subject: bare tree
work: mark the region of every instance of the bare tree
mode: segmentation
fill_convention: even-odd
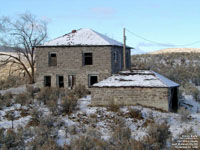
[[[4,56],[5,59],[1,60],[0,62],[1,66],[5,65],[9,63],[10,63],[10,71],[14,65],[18,65],[19,67],[12,71],[24,71],[28,76],[31,84],[35,82],[34,80],[35,70],[35,59],[34,50],[35,52],[34,46],[41,45],[41,43],[45,41],[47,37],[47,22],[39,19],[29,13],[21,14],[18,18],[14,20],[6,17],[2,18],[0,22],[0,36],[1,34],[0,40],[0,44],[6,47],[10,47],[13,49],[14,53],[0,53],[0,56]]]

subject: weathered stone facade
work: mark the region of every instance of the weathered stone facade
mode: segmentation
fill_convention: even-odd
[[[123,51],[123,48],[119,46],[37,46],[39,47],[35,47],[36,59],[36,82],[40,83],[40,87],[44,86],[44,76],[51,76],[51,83],[52,87],[53,87],[57,86],[57,82],[56,78],[59,74],[60,75],[64,77],[64,87],[68,88],[68,76],[71,75],[75,75],[76,77],[76,85],[80,84],[84,85],[88,88],[88,76],[91,75],[97,75],[98,77],[98,81],[100,81],[110,76],[111,74],[119,72],[123,67],[123,59],[122,55]],[[83,65],[83,53],[85,53],[86,52],[91,52],[93,55],[93,64],[91,65]],[[49,66],[49,53],[51,52],[56,53],[57,57],[57,65],[55,66]],[[113,55],[115,51],[118,51],[117,60],[117,62],[113,61],[114,57]],[[129,59],[128,57],[127,66],[131,66],[130,58]],[[131,49],[127,48],[127,52],[129,56],[130,57],[130,50]]]
[[[110,88],[97,88],[93,87],[91,91],[91,104],[95,106],[108,106],[113,100],[114,102],[115,103],[121,105],[134,105],[139,104],[141,105],[153,107],[161,109],[168,111],[169,109],[169,102],[168,102],[170,98],[170,88],[152,88],[134,87],[130,87],[122,88],[124,87]]]

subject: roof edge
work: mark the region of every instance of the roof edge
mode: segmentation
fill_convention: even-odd
[[[112,47],[122,47],[123,49],[123,46],[115,45],[39,45],[37,46],[33,46],[33,48],[49,47],[109,47],[107,46]],[[135,49],[133,47],[127,46],[125,47],[129,49]]]

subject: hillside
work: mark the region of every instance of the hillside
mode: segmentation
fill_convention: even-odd
[[[200,48],[168,48],[166,49],[162,49],[154,52],[148,53],[151,54],[158,54],[173,53],[200,53]]]
[[[8,63],[8,64],[1,66],[0,64],[0,79],[4,79],[7,78],[10,73],[13,75],[18,75],[18,74],[23,72],[19,71],[18,71],[20,67],[18,66],[20,65],[12,65],[12,68],[11,65],[13,63]],[[7,47],[0,47],[0,53],[9,54],[7,55],[17,56],[16,52],[13,52],[15,51],[11,48]],[[0,61],[5,60],[9,57],[6,56],[0,56]],[[26,61],[22,56],[22,58],[24,62]]]
[[[41,91],[33,94],[34,89],[28,87],[22,86],[17,88],[13,88],[6,90],[0,90],[0,119],[0,148],[5,149],[25,149],[68,150],[81,150],[85,149],[90,150],[96,149],[103,150],[129,150],[131,148],[135,150],[150,149],[154,150],[159,149],[172,149],[172,145],[171,140],[175,141],[179,138],[181,134],[200,135],[200,129],[199,125],[200,121],[200,117],[198,113],[200,109],[200,104],[199,104],[192,100],[188,101],[184,101],[184,105],[190,106],[191,112],[183,111],[179,114],[160,111],[155,109],[147,108],[140,106],[129,106],[120,107],[116,105],[111,105],[108,107],[90,107],[91,97],[90,95],[78,95],[83,98],[77,99],[77,94],[81,94],[79,90],[71,91],[66,91],[63,89],[51,89],[47,88],[41,89]],[[192,141],[197,141],[196,139]]]
[[[192,83],[196,85],[200,85],[200,53],[166,53],[164,54],[153,54],[155,55],[150,54],[134,55],[133,54],[131,64],[132,62],[132,67],[136,69],[148,69],[153,70],[159,73],[164,75],[169,78],[181,84],[184,84],[188,82]]]
[[[175,148],[176,141],[183,135],[189,135],[200,136],[200,115],[199,117],[200,108],[199,99],[190,93],[185,92],[181,93],[180,102],[181,107],[177,113],[172,113],[157,109],[153,107],[149,108],[138,105],[134,106],[122,106],[112,103],[107,107],[91,107],[91,96],[84,86],[78,86],[73,90],[58,88],[44,88],[38,89],[37,84],[33,85],[22,85],[13,89],[12,83],[8,88],[1,88],[2,84],[0,82],[0,149],[9,149],[13,150],[18,149],[23,149],[70,150],[80,150],[84,149],[91,150],[97,149],[102,150],[130,150],[130,148],[135,150],[150,149],[154,150],[161,149],[171,150]],[[200,75],[200,55],[184,53],[175,53],[177,54],[141,55],[136,55],[132,57],[133,68],[143,68],[155,70],[182,84],[182,88],[187,88],[189,83],[194,87],[200,83],[199,77]],[[193,141],[197,143],[200,138],[196,137]]]

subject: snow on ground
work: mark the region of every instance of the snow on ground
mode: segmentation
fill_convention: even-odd
[[[146,132],[148,124],[146,127],[147,120],[153,120],[154,122],[161,123],[166,121],[170,127],[171,132],[173,137],[176,138],[186,129],[193,128],[194,132],[198,135],[200,135],[200,116],[197,112],[200,108],[200,104],[192,100],[190,96],[185,96],[186,100],[182,104],[189,107],[188,108],[191,112],[189,119],[186,121],[181,121],[181,115],[174,113],[161,112],[140,106],[125,106],[120,108],[120,111],[116,112],[109,111],[106,107],[94,107],[90,106],[91,100],[91,96],[89,95],[80,99],[79,99],[77,108],[74,112],[69,115],[61,116],[63,115],[56,116],[57,120],[63,122],[63,126],[55,126],[55,131],[56,129],[58,134],[57,139],[57,143],[62,146],[65,144],[69,144],[73,138],[77,138],[89,131],[95,129],[101,133],[101,139],[108,140],[111,136],[116,127],[115,124],[119,124],[118,119],[121,118],[125,121],[125,125],[131,129],[132,133],[132,137],[139,141],[141,139],[148,134]],[[26,107],[16,104],[10,107],[4,107],[0,112],[0,129],[5,128],[7,129],[12,127],[12,121],[7,118],[6,116],[9,111],[13,111],[15,115],[14,126],[16,128],[21,126],[24,127],[30,121],[31,117],[30,115],[25,116],[21,117],[20,113],[21,109],[27,110],[29,109],[36,108],[44,113],[47,117],[50,113],[49,109],[45,105],[39,104],[33,104],[35,105],[30,107]],[[144,119],[131,118],[129,114],[129,109],[133,109],[138,110],[141,112]],[[23,87],[9,89],[9,90],[0,91],[0,93],[5,94],[6,92],[10,92],[14,94],[17,94],[25,91],[25,86],[21,86]]]
[[[176,113],[166,113],[150,109],[151,108],[145,108],[141,106],[136,106],[122,107],[119,112],[112,112],[107,110],[107,108],[103,107],[92,107],[90,106],[91,96],[87,96],[79,100],[79,110],[78,110],[72,114],[63,118],[64,119],[67,126],[74,126],[74,125],[79,128],[88,127],[93,127],[102,133],[101,138],[105,140],[108,140],[112,134],[113,125],[114,121],[113,123],[114,118],[118,118],[120,116],[125,119],[126,126],[127,126],[131,129],[132,133],[132,137],[139,141],[141,139],[148,134],[146,134],[147,129],[145,126],[145,121],[148,119],[153,118],[154,122],[161,123],[166,121],[170,126],[170,130],[172,133],[172,137],[177,139],[179,135],[186,129],[186,130],[192,128],[197,135],[200,135],[200,115],[198,114],[191,114],[191,119],[185,122],[184,123],[181,119],[181,115],[180,115]],[[145,119],[139,120],[137,120],[133,118],[127,117],[127,112],[128,114],[130,108],[140,110],[144,118]],[[67,144],[71,141],[69,140],[75,136],[69,134],[67,138],[63,137],[65,136],[60,136],[59,140],[57,141],[60,145],[64,145],[65,142]],[[95,122],[93,119],[95,119],[96,123]],[[94,122],[95,124],[93,124],[93,120]]]
[[[24,93],[26,90],[26,86],[24,85],[16,88],[12,88],[4,90],[0,90],[0,94],[4,95],[4,94],[9,92],[13,94],[17,94]]]
[[[20,113],[20,109],[24,109],[24,110],[28,109],[28,108],[24,106],[22,108],[20,104],[16,104],[13,106],[4,108],[3,110],[0,110],[0,129],[2,128],[9,129],[7,128],[12,128],[12,121],[6,117],[7,113],[12,111],[13,113],[14,118],[15,118],[13,122],[13,126],[15,129],[19,127],[20,125],[20,127],[24,127],[29,121],[31,118],[31,116],[30,115],[23,117],[21,117]]]
[[[191,95],[189,95],[183,94],[183,98],[180,102],[180,105],[184,107],[192,113],[200,113],[200,103],[196,102]]]

